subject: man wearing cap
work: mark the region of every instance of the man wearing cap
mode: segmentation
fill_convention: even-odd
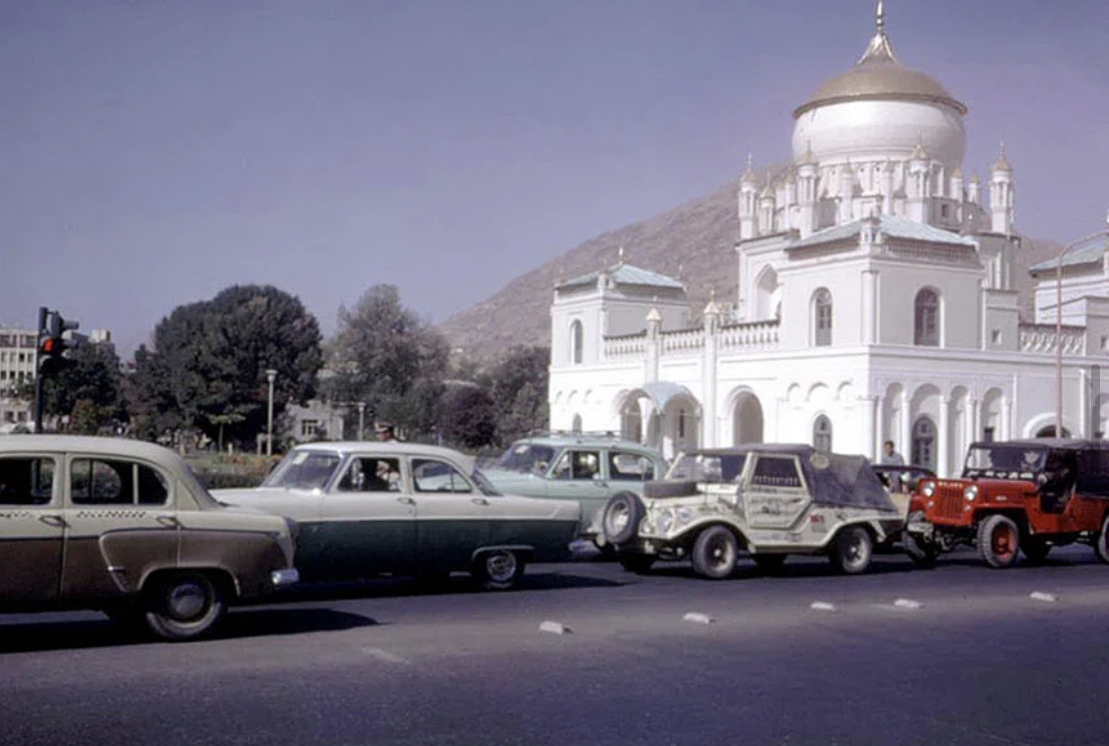
[[[378,422],[375,429],[377,440],[381,442],[394,441],[395,437],[394,428],[393,424],[386,422]]]

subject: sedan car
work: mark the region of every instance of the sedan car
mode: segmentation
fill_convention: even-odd
[[[299,576],[293,565],[295,524],[284,518],[223,507],[211,497],[176,453],[152,444],[124,439],[44,435],[0,435],[0,607],[5,611],[41,611],[65,608],[93,608],[128,626],[143,624],[158,637],[175,641],[197,637],[213,629],[230,603],[296,582]]]
[[[453,571],[470,571],[486,589],[508,589],[520,582],[526,563],[564,560],[577,532],[581,515],[578,503],[505,495],[494,489],[470,457],[451,449],[396,441],[374,442],[315,442],[294,447],[258,489],[214,490],[216,497],[227,504],[247,506],[293,518],[299,523],[298,567],[306,579],[321,580],[365,578],[385,574],[442,577]]]

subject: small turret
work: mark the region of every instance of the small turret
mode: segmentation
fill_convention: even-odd
[[[1009,235],[1013,231],[1014,200],[1013,170],[1005,155],[1004,142],[999,145],[999,156],[993,167],[991,174],[990,191],[991,232]]]

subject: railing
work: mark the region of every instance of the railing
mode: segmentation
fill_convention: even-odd
[[[1052,353],[1057,352],[1056,326],[1052,324],[1020,324],[1018,329],[1020,349],[1023,352]],[[1061,336],[1063,353],[1069,355],[1085,355],[1085,327],[1063,326]]]
[[[764,321],[747,322],[720,327],[720,351],[731,351],[745,349],[755,350],[777,348],[779,341],[779,319]]]
[[[660,334],[661,349],[663,354],[671,354],[699,350],[704,346],[705,333],[704,329],[694,329],[666,332]]]
[[[638,334],[613,337],[606,337],[603,341],[603,352],[604,358],[609,360],[627,357],[642,357],[646,356],[647,342],[646,331]]]

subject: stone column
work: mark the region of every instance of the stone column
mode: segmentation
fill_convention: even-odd
[[[912,455],[912,437],[911,430],[912,424],[910,395],[907,387],[902,390],[901,398],[900,441],[896,446],[907,463],[911,463]]]
[[[937,474],[941,477],[949,477],[949,455],[951,443],[950,430],[950,398],[946,396],[940,396],[939,418],[937,438]]]
[[[880,429],[877,425],[877,413],[879,401],[879,397],[873,396],[866,396],[861,398],[863,404],[862,409],[864,419],[863,428],[865,449],[864,453],[871,461],[877,461],[881,453],[880,445],[876,444]]]

